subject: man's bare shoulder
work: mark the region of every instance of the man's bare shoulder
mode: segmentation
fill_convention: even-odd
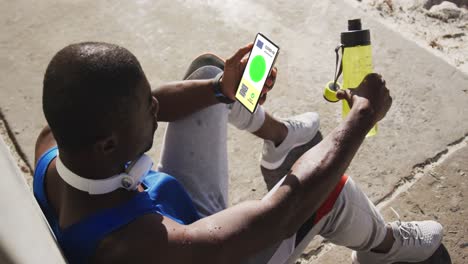
[[[36,165],[39,158],[49,149],[57,144],[51,130],[49,126],[45,126],[41,131],[36,141],[35,148],[35,162],[34,164]]]
[[[157,213],[153,213],[139,217],[127,225],[115,231],[102,240],[97,248],[95,256],[93,260],[94,263],[174,263],[173,259],[184,259],[185,249],[178,250],[178,241],[182,241],[182,238],[185,227],[172,220]]]

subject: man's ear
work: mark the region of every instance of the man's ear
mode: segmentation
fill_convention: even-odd
[[[117,147],[118,143],[117,137],[116,137],[114,133],[111,134],[111,135],[100,140],[96,142],[95,147],[95,151],[97,151],[99,153],[106,155],[108,155],[115,151]]]

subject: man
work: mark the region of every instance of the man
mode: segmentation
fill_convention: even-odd
[[[299,158],[281,181],[260,201],[249,201],[227,208],[227,168],[226,131],[228,122],[265,140],[261,165],[270,170],[276,170],[293,149],[310,141],[318,132],[318,116],[313,112],[282,120],[275,119],[260,106],[254,114],[247,113],[233,98],[246,62],[246,57],[253,44],[246,45],[225,61],[213,55],[203,55],[192,62],[183,81],[166,84],[152,91],[137,59],[126,49],[111,44],[87,42],[67,46],[54,56],[45,73],[43,91],[43,110],[49,126],[39,134],[36,147],[35,195],[70,263],[246,263],[282,263],[294,261],[295,233],[307,222],[314,222],[301,244],[320,234],[333,242],[357,250],[352,259],[356,263],[391,263],[401,261],[421,261],[431,256],[441,243],[442,227],[434,221],[385,223],[377,210],[351,179],[343,175],[370,128],[385,116],[392,101],[381,75],[369,74],[356,90],[339,91],[338,97],[349,102],[352,107],[349,116],[322,141]],[[142,154],[151,148],[157,120],[168,122],[158,170],[148,172],[140,184],[131,187],[135,179],[132,170],[140,165]],[[263,104],[276,76],[276,68],[269,77],[262,95]]]

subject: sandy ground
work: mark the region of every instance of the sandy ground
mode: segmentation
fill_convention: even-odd
[[[441,11],[438,7],[442,1],[418,0],[347,0],[365,12],[373,15],[380,21],[394,30],[425,48],[435,55],[442,58],[463,72],[468,73],[468,1],[457,0],[445,3],[444,6],[448,5],[448,10]]]

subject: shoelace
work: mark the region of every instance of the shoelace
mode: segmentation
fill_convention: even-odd
[[[419,244],[420,245],[421,244],[421,240],[424,238],[421,230],[418,224],[409,223],[409,222],[402,223],[399,215],[391,206],[390,208],[398,218],[398,230],[400,235],[403,239],[403,244],[407,243],[411,245],[411,241],[413,241],[413,245]]]
[[[302,128],[304,125],[304,123],[298,120],[287,120],[287,122],[292,126],[290,127],[297,128]]]
[[[410,244],[417,245],[415,244],[421,245],[421,240],[424,239],[421,229],[420,229],[418,224],[408,223],[409,222],[402,223],[400,217],[400,216],[397,212],[393,207],[389,207],[397,217],[398,219],[398,231],[403,239],[403,244],[408,243],[406,244]]]

